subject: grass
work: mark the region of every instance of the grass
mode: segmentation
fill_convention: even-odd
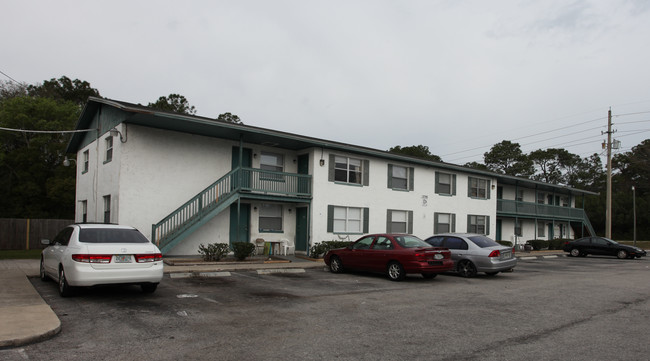
[[[42,249],[35,249],[31,250],[0,250],[0,260],[5,259],[40,259]]]

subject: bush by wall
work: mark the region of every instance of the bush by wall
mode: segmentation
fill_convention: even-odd
[[[224,243],[213,243],[206,246],[200,243],[198,251],[199,253],[205,261],[219,261],[229,253],[230,249],[229,245]]]
[[[246,242],[233,242],[231,247],[234,253],[235,258],[239,261],[242,261],[246,259],[246,257],[250,256],[256,248],[256,246],[254,243]]]
[[[348,241],[326,241],[314,244],[310,249],[309,254],[311,258],[322,258],[328,251],[332,249],[343,248],[353,243],[354,242]]]

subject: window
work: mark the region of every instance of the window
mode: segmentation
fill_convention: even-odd
[[[444,246],[450,249],[465,250],[469,249],[468,248],[468,244],[462,239],[455,237],[449,237],[445,239]]]
[[[561,205],[564,207],[569,207],[569,198],[567,197],[561,197]]]
[[[482,234],[486,235],[489,234],[489,216],[475,215],[468,215],[468,233],[473,233]]]
[[[520,219],[516,219],[515,222],[515,227],[514,232],[516,236],[520,237],[523,235],[522,232],[522,222]]]
[[[400,190],[414,190],[413,186],[414,168],[392,165],[388,164],[388,188]]]
[[[456,174],[450,174],[446,173],[436,172],[435,179],[435,193],[445,195],[456,195]]]
[[[434,234],[444,233],[455,232],[455,214],[445,213],[434,213]]]
[[[344,183],[358,185],[369,186],[369,181],[368,177],[369,171],[369,160],[364,160],[342,156],[330,155],[329,172],[328,180],[332,182]]]
[[[412,211],[392,210],[387,210],[387,233],[413,233],[413,227],[412,223],[413,213]]]
[[[356,250],[369,249],[374,240],[374,236],[368,236],[370,237],[365,237],[358,241],[353,244],[352,248]]]
[[[545,237],[545,232],[546,226],[544,222],[537,221],[537,236],[540,237]]]
[[[369,209],[367,208],[352,207],[334,206],[330,205],[328,208],[328,232],[339,233],[350,233],[359,234],[368,232],[368,221]]]
[[[80,202],[80,203],[82,219],[81,218],[82,223],[86,223],[87,221],[87,202],[88,201],[84,200]]]
[[[485,199],[490,199],[490,181],[488,180],[470,177],[469,178],[469,187],[468,196],[472,198]]]
[[[111,219],[111,197],[112,196],[108,195],[103,197],[104,203],[104,223],[110,223]]]
[[[279,154],[272,153],[262,152],[260,162],[260,169],[278,172],[283,172],[283,155]]]
[[[88,172],[89,168],[89,151],[87,150],[83,152],[83,160],[82,173],[84,173]]]
[[[106,154],[105,163],[111,162],[112,161],[113,151],[113,138],[114,137],[110,136],[106,138],[105,137],[106,150]]]
[[[259,214],[259,232],[283,232],[283,227],[282,206],[278,204],[261,204]]]
[[[517,189],[517,194],[516,201],[521,202],[525,201],[524,200],[524,191],[523,189],[519,189],[518,191]]]
[[[56,235],[54,239],[53,238],[53,243],[58,245],[67,246],[72,235],[74,231],[75,230],[71,227],[66,227]]]
[[[538,192],[537,195],[537,203],[540,204],[544,204],[545,202],[545,197],[544,193]]]

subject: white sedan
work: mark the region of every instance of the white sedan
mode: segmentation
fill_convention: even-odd
[[[41,243],[48,246],[42,251],[40,266],[40,277],[44,281],[50,278],[58,282],[58,288],[61,296],[66,297],[72,293],[74,287],[84,287],[111,284],[139,284],[145,293],[153,293],[156,289],[163,276],[163,264],[161,251],[134,227],[105,224],[74,224],[65,228],[52,240],[42,240]]]

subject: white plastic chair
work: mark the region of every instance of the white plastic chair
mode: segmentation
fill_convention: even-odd
[[[282,254],[286,256],[289,252],[290,250],[295,251],[295,247],[292,241],[285,239],[283,239],[281,240],[282,244]]]

